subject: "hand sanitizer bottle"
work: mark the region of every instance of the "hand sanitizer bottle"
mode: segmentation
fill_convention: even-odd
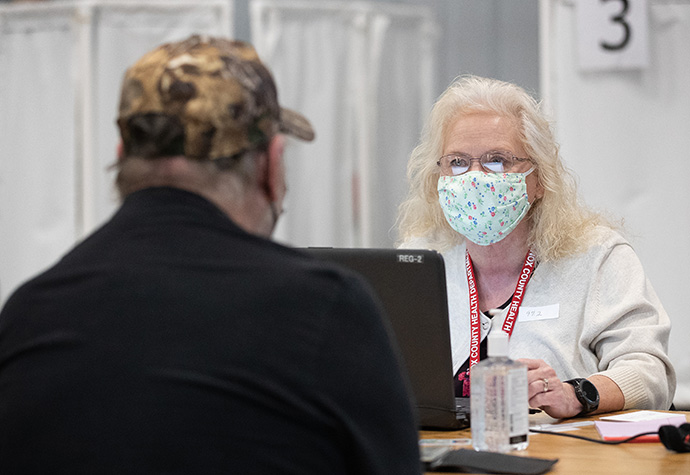
[[[472,367],[470,371],[471,422],[472,442],[475,450],[506,453],[511,450],[524,450],[528,445],[529,419],[527,367],[508,358],[508,335],[499,329],[495,329],[488,334],[488,357]]]

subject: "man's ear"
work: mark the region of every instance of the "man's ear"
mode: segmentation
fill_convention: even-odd
[[[269,142],[267,150],[267,167],[265,171],[264,182],[264,187],[270,202],[276,202],[282,200],[285,194],[286,189],[285,176],[285,170],[283,160],[283,155],[285,147],[285,137],[281,135],[276,135]]]
[[[117,145],[116,152],[117,162],[121,162],[123,160],[124,156],[124,146],[122,140],[120,140]]]

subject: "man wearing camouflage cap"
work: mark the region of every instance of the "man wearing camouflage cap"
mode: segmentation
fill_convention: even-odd
[[[117,122],[122,140],[117,166],[122,205],[115,215],[50,269],[17,289],[0,314],[0,473],[174,473],[185,474],[354,473],[419,473],[417,434],[404,376],[375,299],[358,277],[273,242],[269,239],[281,211],[286,189],[283,160],[284,134],[312,141],[312,127],[302,115],[279,107],[274,81],[249,44],[195,36],[184,41],[163,45],[141,58],[125,74]]]

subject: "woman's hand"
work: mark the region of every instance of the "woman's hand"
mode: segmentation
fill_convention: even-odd
[[[570,384],[564,383],[557,376],[555,370],[542,360],[528,359],[518,359],[517,361],[527,366],[528,372],[528,388],[529,406],[533,408],[538,408],[544,411],[550,416],[556,418],[564,418],[573,417],[579,414],[583,409],[582,405],[577,399],[573,388]]]

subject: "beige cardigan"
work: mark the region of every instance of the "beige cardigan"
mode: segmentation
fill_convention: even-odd
[[[521,309],[510,342],[510,358],[541,359],[552,366],[561,380],[600,374],[607,376],[619,386],[625,398],[625,409],[669,409],[674,395],[676,383],[675,372],[667,355],[670,326],[670,320],[646,276],[640,262],[630,244],[616,232],[604,227],[597,229],[596,243],[585,252],[560,261],[540,263],[527,286]],[[469,353],[469,320],[468,287],[465,269],[465,245],[461,244],[443,253],[446,267],[454,373],[467,360]],[[507,309],[491,318],[481,314],[481,339],[485,338],[491,328],[501,328]],[[524,317],[528,310],[543,310],[552,318],[527,321]],[[428,248],[426,239],[418,238],[404,243],[403,248]]]

